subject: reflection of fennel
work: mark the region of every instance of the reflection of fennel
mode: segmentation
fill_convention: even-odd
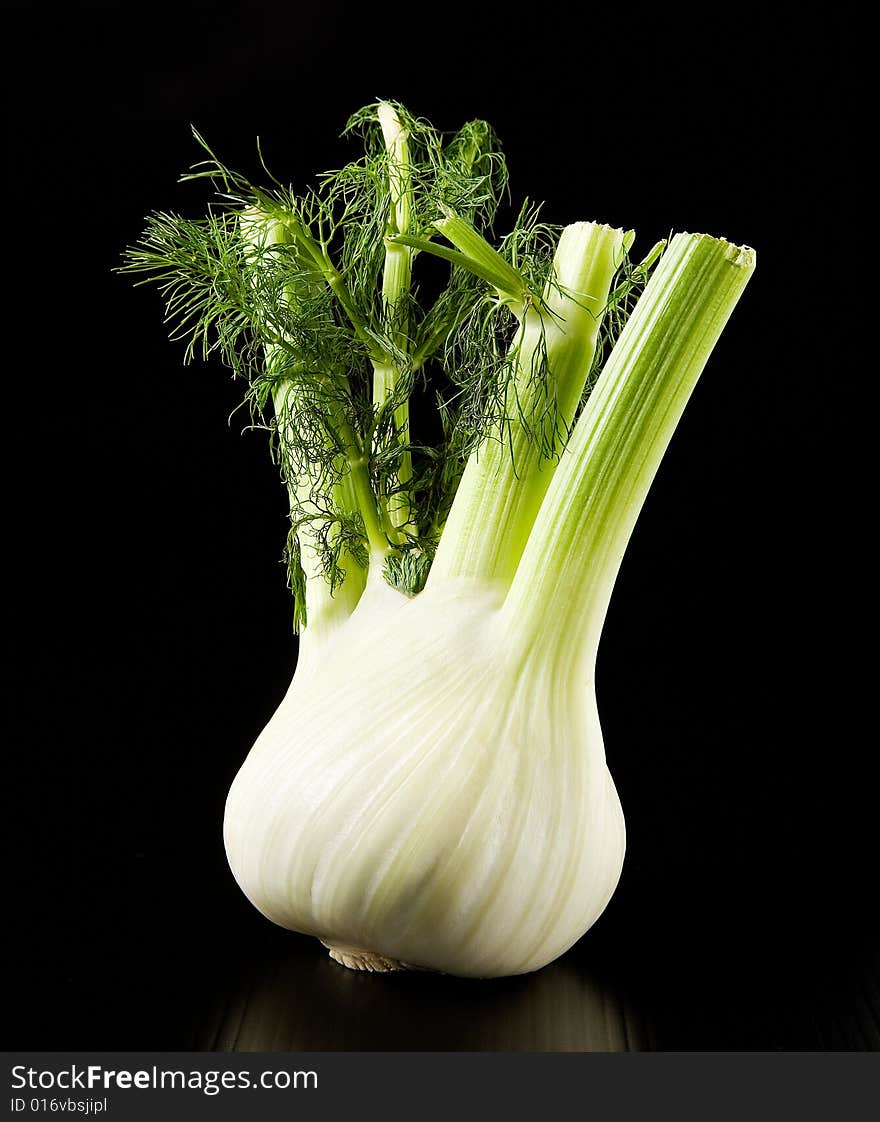
[[[753,251],[704,235],[678,234],[634,267],[627,257],[633,234],[586,221],[554,231],[524,207],[512,233],[495,248],[485,239],[507,176],[489,126],[473,122],[448,142],[399,107],[383,104],[355,117],[367,137],[367,158],[326,177],[316,194],[258,190],[212,160],[208,167],[228,205],[200,224],[157,215],[127,268],[157,274],[185,329],[250,379],[252,406],[272,421],[291,504],[290,573],[302,635],[298,668],[290,689],[234,781],[227,803],[224,835],[230,865],[245,894],[273,922],[320,937],[344,964],[378,971],[408,965],[468,976],[519,974],[540,968],[570,947],[601,913],[617,885],[624,854],[624,822],[605,758],[593,685],[599,637],[623,552],[660,460],[705,363],[753,269]],[[420,447],[410,434],[409,401],[418,372],[438,377],[445,440],[433,450]],[[449,262],[449,285],[425,313],[410,287],[419,254]]]
[[[610,984],[585,974],[567,959],[553,964],[537,974],[476,984],[429,974],[391,980],[352,975],[306,953],[298,953],[263,964],[226,998],[209,1030],[195,1044],[200,1050],[231,1052],[342,1051],[461,1051],[600,1052],[643,1051],[651,1047],[648,1029],[642,1018]]]

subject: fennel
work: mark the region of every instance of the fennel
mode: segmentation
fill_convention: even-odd
[[[220,196],[203,220],[155,214],[123,268],[158,283],[188,354],[218,355],[246,383],[249,408],[270,430],[292,512],[287,561],[301,651],[289,691],[244,763],[228,796],[223,835],[232,872],[253,904],[277,924],[320,937],[343,964],[375,971],[412,966],[476,977],[533,971],[566,951],[600,915],[618,883],[625,847],[624,817],[606,763],[593,682],[600,632],[627,540],[685,404],[754,266],[754,251],[702,234],[678,234],[634,265],[629,256],[634,234],[589,221],[551,228],[526,204],[504,238],[492,232],[508,173],[493,130],[477,120],[447,138],[394,102],[357,112],[347,129],[364,137],[365,154],[305,191],[256,187],[208,154],[188,178],[211,178]],[[435,389],[443,436],[437,444],[423,441],[409,405],[423,378]],[[419,257],[447,263],[447,285],[427,304],[418,294]]]

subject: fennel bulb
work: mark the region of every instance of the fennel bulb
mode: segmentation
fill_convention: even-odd
[[[684,406],[754,266],[754,251],[706,235],[679,234],[634,266],[628,258],[634,235],[589,221],[554,230],[526,208],[496,248],[486,238],[507,175],[491,128],[475,121],[447,140],[397,105],[383,103],[356,114],[351,126],[365,132],[367,158],[323,179],[321,191],[304,196],[255,188],[210,157],[207,173],[221,185],[224,205],[200,223],[157,215],[125,267],[158,279],[191,340],[247,376],[252,409],[270,420],[292,510],[288,558],[301,651],[290,689],[245,761],[229,792],[223,831],[229,864],[242,890],[265,916],[284,927],[318,936],[343,965],[372,970],[412,967],[483,977],[532,972],[564,953],[601,914],[617,885],[625,850],[624,818],[606,762],[594,688],[595,658],[608,602],[628,538]],[[429,367],[440,381],[444,441],[429,449],[412,436],[409,408],[415,375]],[[450,262],[448,286],[424,312],[411,294],[413,267],[422,252]]]
[[[556,958],[593,923],[613,893],[623,861],[624,829],[622,812],[605,761],[595,701],[587,681],[577,690],[544,659],[536,665],[506,639],[502,605],[493,584],[452,581],[410,599],[389,589],[368,589],[349,621],[294,683],[237,776],[227,802],[224,835],[231,868],[246,894],[266,916],[285,927],[319,936],[343,963],[376,969],[403,962],[460,975],[504,975],[533,970]],[[378,682],[406,681],[403,692],[377,688]]]

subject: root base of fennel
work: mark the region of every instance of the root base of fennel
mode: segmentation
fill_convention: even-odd
[[[418,968],[389,957],[361,948],[343,944],[330,944],[321,940],[322,944],[327,948],[332,959],[343,966],[353,970],[382,973],[405,970],[414,970]]]

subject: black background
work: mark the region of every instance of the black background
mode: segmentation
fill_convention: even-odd
[[[597,15],[593,6],[408,14],[264,6],[222,18],[206,7],[199,19],[144,9],[128,21],[29,17],[12,38],[10,197],[6,212],[7,471],[8,653],[7,820],[11,833],[7,904],[15,941],[8,1047],[154,1049],[233,1046],[236,1009],[251,1008],[248,1038],[263,1048],[866,1048],[878,1040],[864,993],[875,959],[870,832],[857,805],[870,739],[855,726],[843,675],[851,634],[847,426],[860,368],[852,338],[857,179],[847,13],[780,5],[677,17],[657,9]],[[491,120],[506,146],[514,197],[544,198],[549,222],[592,218],[635,229],[643,251],[672,228],[706,231],[757,247],[759,267],[694,396],[655,483],[624,562],[603,638],[597,682],[608,756],[628,821],[628,856],[620,888],[599,923],[564,960],[533,978],[481,984],[429,978],[357,979],[329,964],[312,941],[271,928],[242,898],[226,867],[221,838],[222,804],[232,776],[285,689],[296,657],[281,558],[286,506],[261,433],[240,433],[239,390],[219,367],[181,366],[181,348],[166,341],[158,296],[111,272],[153,208],[200,214],[205,194],[175,180],[199,155],[188,130],[194,123],[226,161],[257,177],[256,135],[276,176],[298,182],[355,154],[338,136],[350,111],[379,97],[395,97],[445,130],[477,115]],[[643,1029],[611,1042],[597,1029],[612,1007]]]

